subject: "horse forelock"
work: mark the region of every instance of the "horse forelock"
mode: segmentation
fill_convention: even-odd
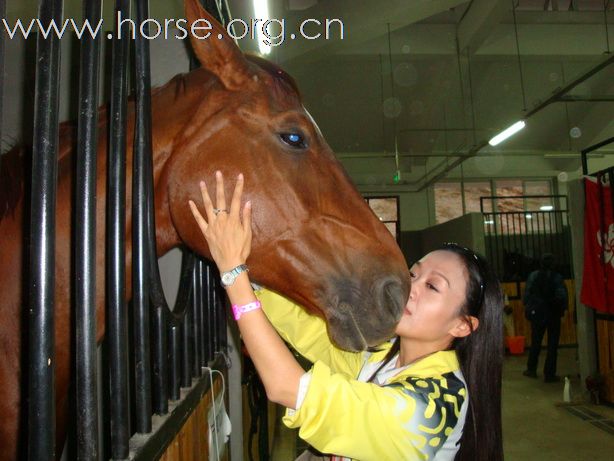
[[[280,96],[287,96],[290,92],[297,96],[299,103],[302,99],[300,92],[294,78],[277,65],[256,55],[246,54],[245,56],[247,60],[255,64],[267,73],[273,79],[271,79],[274,85],[273,88]]]

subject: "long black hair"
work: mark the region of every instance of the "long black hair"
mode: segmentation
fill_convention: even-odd
[[[467,290],[465,303],[461,308],[461,315],[476,317],[479,321],[479,327],[467,336],[454,339],[452,346],[456,351],[464,377],[468,387],[469,405],[459,451],[456,457],[456,461],[503,461],[501,409],[501,385],[504,348],[503,343],[503,311],[504,303],[502,290],[497,278],[484,257],[468,249],[455,244],[447,243],[440,249],[456,254],[463,262],[468,274]]]
[[[469,249],[453,243],[447,243],[438,249],[456,254],[461,260],[467,272],[468,280],[465,301],[460,308],[460,315],[466,318],[471,328],[470,316],[477,318],[479,322],[478,328],[465,337],[454,339],[449,347],[456,352],[464,378],[468,387],[469,405],[459,449],[455,461],[503,461],[501,409],[501,385],[504,348],[503,343],[503,311],[504,303],[502,290],[498,280],[485,258]],[[387,363],[399,352],[401,341],[397,338],[378,369],[369,380],[373,379],[381,367]]]

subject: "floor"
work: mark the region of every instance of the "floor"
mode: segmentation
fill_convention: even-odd
[[[505,359],[503,382],[503,428],[505,461],[610,461],[614,459],[614,407],[592,405],[582,399],[580,382],[577,376],[576,348],[564,348],[559,351],[558,375],[571,377],[572,405],[563,405],[563,382],[546,384],[540,379],[532,379],[522,376],[526,361],[526,356],[509,356]],[[292,431],[277,423],[275,431],[275,440],[271,461],[292,461],[304,445],[296,436],[296,431]]]

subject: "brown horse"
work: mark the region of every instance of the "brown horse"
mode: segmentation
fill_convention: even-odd
[[[409,292],[407,265],[393,238],[361,198],[303,105],[294,81],[279,68],[261,59],[245,57],[216,22],[212,35],[223,34],[224,39],[192,40],[192,46],[203,67],[175,78],[152,92],[154,177],[157,250],[159,256],[182,243],[208,258],[210,252],[188,208],[189,198],[200,204],[199,181],[204,178],[212,185],[214,171],[220,169],[228,179],[243,171],[246,179],[245,199],[253,202],[254,247],[248,262],[254,280],[291,298],[326,319],[331,338],[344,349],[361,350],[391,337]],[[22,286],[24,245],[21,225],[29,206],[24,200],[26,171],[17,168],[26,154],[19,148],[3,157],[0,188],[0,279],[3,301],[0,306],[0,460],[17,459],[22,397],[20,387],[22,355],[21,338],[27,326],[22,323],[24,300]],[[71,159],[75,131],[64,123],[60,131],[57,208],[55,320],[56,324],[56,389],[58,441],[63,441],[70,374],[71,260]],[[105,182],[107,142],[107,112],[101,107],[98,121],[97,238],[97,312],[99,341],[104,333],[104,282]],[[214,21],[195,0],[185,0],[189,23],[200,17]],[[128,141],[127,182],[131,182],[132,147]],[[129,122],[127,139],[132,139],[135,124]],[[126,231],[131,232],[131,216],[127,214]],[[126,210],[130,210],[131,197],[128,192]],[[129,276],[131,260],[127,255],[126,262]],[[130,103],[129,120],[135,109]],[[126,243],[129,256],[131,244],[129,238]]]

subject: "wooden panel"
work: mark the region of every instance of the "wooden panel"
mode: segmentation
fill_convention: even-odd
[[[531,345],[531,327],[530,322],[525,319],[524,312],[524,304],[521,299],[524,293],[525,283],[521,282],[518,284],[514,282],[501,283],[504,292],[508,295],[509,300],[509,304],[513,311],[511,315],[512,320],[508,319],[506,325],[512,325],[513,335],[506,331],[509,336],[524,336],[527,347]],[[568,308],[561,320],[561,334],[559,342],[560,345],[573,345],[577,344],[576,326],[574,321],[575,315],[575,280],[564,280],[568,291]],[[547,345],[547,333],[542,343],[542,345]]]
[[[603,376],[604,380],[601,396],[603,399],[614,404],[614,321],[604,320],[596,320],[597,332],[598,351],[599,361],[599,373]]]
[[[182,428],[167,448],[165,452],[160,459],[166,461],[209,461],[208,431],[209,432],[207,417],[209,410],[212,406],[212,395],[209,390],[203,397],[197,406],[187,420]],[[214,388],[216,397],[222,389],[221,380],[217,375],[214,379]],[[227,449],[225,455],[219,459],[224,460],[228,459]]]

